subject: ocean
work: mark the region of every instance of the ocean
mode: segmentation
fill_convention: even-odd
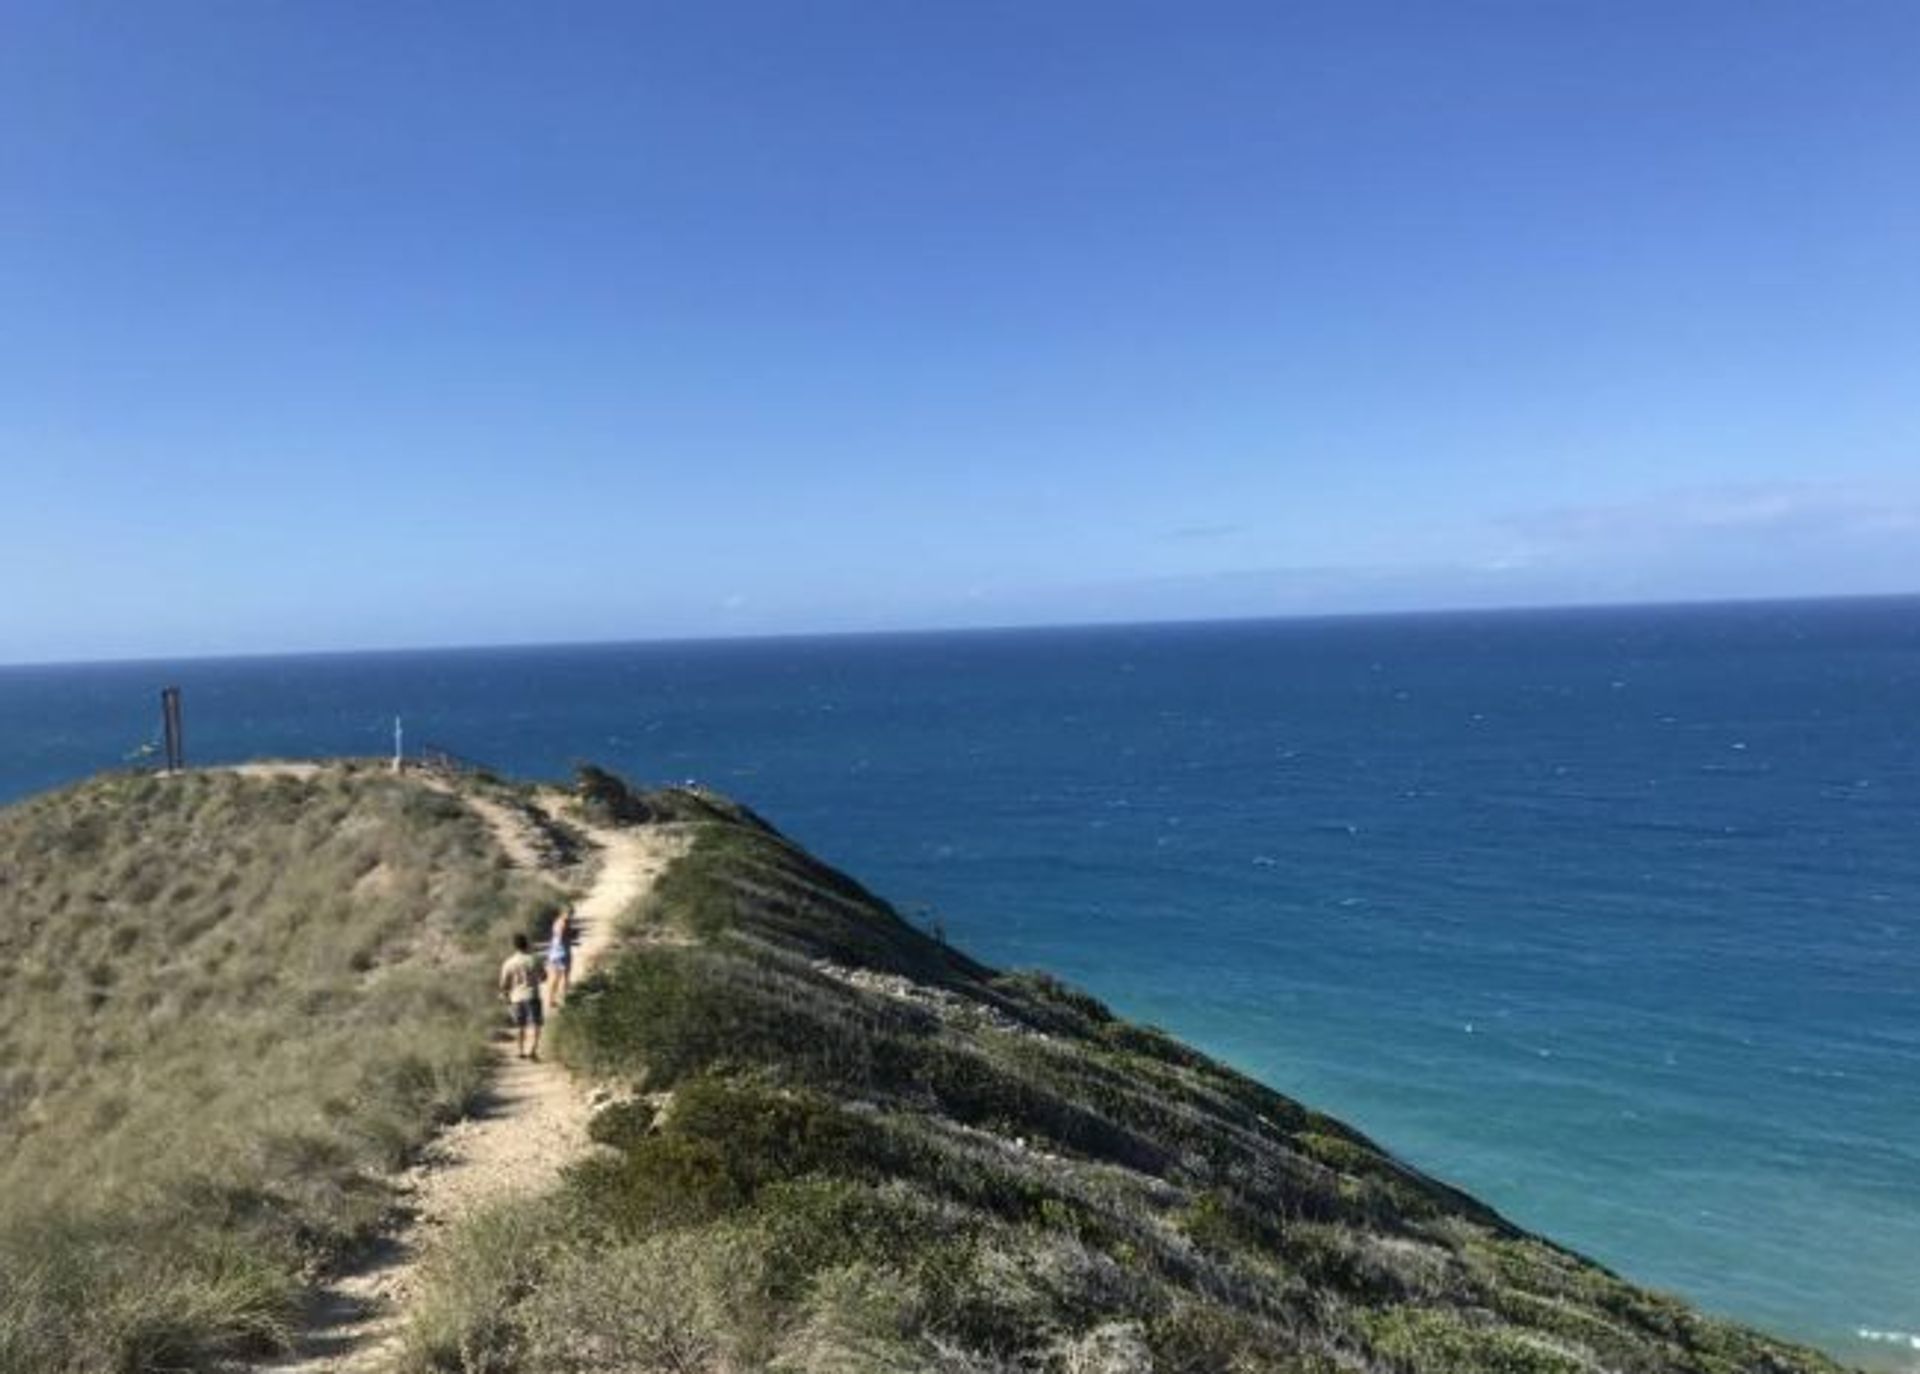
[[[1634,1279],[1881,1369],[1920,1368],[1920,599],[1438,615],[1195,625],[444,651],[0,669],[0,800],[112,768],[155,733],[159,687],[183,687],[189,761],[388,752],[396,713],[414,744],[430,742],[517,775],[558,776],[587,758],[647,781],[699,779],[751,803],[800,840],[989,961],[1047,967],[1372,1135],[1402,1157]]]

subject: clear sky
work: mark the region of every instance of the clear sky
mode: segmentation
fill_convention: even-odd
[[[1202,4],[1063,0],[554,4],[0,0],[0,660],[1920,589],[1920,5],[1910,0],[1555,0]]]

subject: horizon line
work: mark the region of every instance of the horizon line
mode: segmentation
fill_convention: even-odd
[[[620,638],[427,644],[392,647],[349,647],[42,660],[0,661],[0,672],[301,659],[616,648],[646,646],[776,643],[786,641],[864,639],[1298,623],[1645,610],[1673,610],[1903,601],[1920,599],[1920,589],[1910,591],[1612,601],[1529,603],[1499,606],[1446,606],[1355,611],[1296,612],[1268,615],[1093,620],[836,630],[803,630],[724,634],[639,636]]]

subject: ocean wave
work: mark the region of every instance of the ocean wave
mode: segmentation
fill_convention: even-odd
[[[1855,1335],[1861,1339],[1871,1342],[1900,1345],[1920,1352],[1920,1335],[1896,1330],[1880,1330],[1868,1328],[1857,1328]]]

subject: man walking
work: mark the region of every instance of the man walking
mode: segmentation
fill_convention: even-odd
[[[502,963],[498,982],[499,990],[508,1002],[516,1029],[518,1058],[537,1060],[543,1020],[540,992],[542,973],[539,962],[531,953],[529,940],[524,933],[513,936],[514,953]]]

